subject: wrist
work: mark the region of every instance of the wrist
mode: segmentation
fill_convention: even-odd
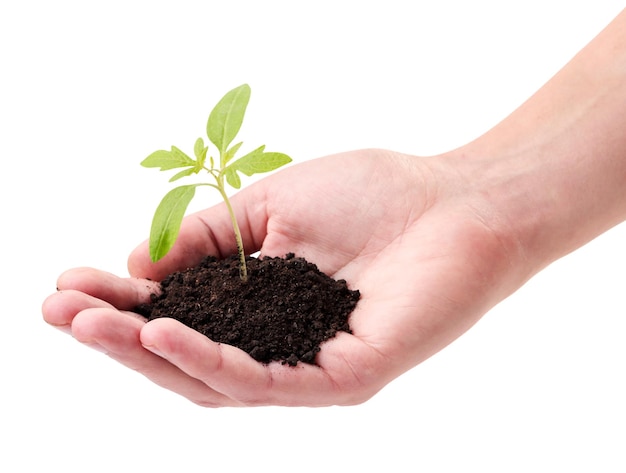
[[[449,154],[450,161],[461,170],[472,189],[486,223],[500,233],[504,241],[516,248],[531,274],[577,248],[626,219],[626,10],[530,99],[494,128],[473,142]]]
[[[622,150],[626,148],[626,143],[617,142],[626,135],[617,130],[612,134],[607,134],[604,126],[603,139],[598,142],[588,139],[596,134],[597,122],[581,120],[568,129],[548,128],[532,136],[523,143],[509,143],[502,147],[488,135],[448,155],[452,165],[460,171],[469,187],[473,204],[486,224],[495,232],[508,248],[518,267],[524,273],[522,277],[528,278],[557,259],[571,252],[626,219],[626,157]]]

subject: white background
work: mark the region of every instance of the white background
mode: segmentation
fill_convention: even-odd
[[[299,161],[350,149],[380,147],[426,156],[450,150],[482,134],[525,100],[617,15],[624,5],[619,1],[370,1],[121,1],[6,1],[0,5],[1,300],[0,361],[0,471],[124,472],[129,471],[177,472],[224,471],[366,471],[487,472],[626,471],[626,300],[626,227],[618,227],[553,265],[496,308],[457,342],[394,382],[366,404],[349,408],[278,408],[206,410],[160,388],[43,323],[40,304],[55,288],[56,275],[73,266],[94,266],[125,276],[128,251],[146,237],[153,211],[163,192],[166,176],[138,165],[149,152],[175,144],[191,151],[195,138],[202,134],[210,107],[229,89],[248,81],[253,92],[242,135],[246,143],[286,152]],[[305,466],[290,466],[300,456]]]

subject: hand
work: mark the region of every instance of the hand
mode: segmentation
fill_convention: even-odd
[[[130,280],[87,268],[65,272],[58,281],[59,291],[43,303],[44,319],[158,383],[204,406],[354,404],[367,400],[391,380],[446,346],[475,323],[487,310],[517,289],[538,270],[626,219],[626,172],[624,123],[626,44],[626,10],[527,102],[483,136],[457,150],[435,158],[419,158],[383,151],[359,151],[315,160],[287,168],[243,190],[232,199],[247,250],[274,257],[293,252],[317,264],[321,270],[361,291],[362,298],[349,320],[353,334],[342,333],[323,344],[315,365],[259,364],[241,350],[215,342],[173,320],[161,318],[147,323],[129,310],[147,300],[157,281],[172,271],[195,265],[205,254],[224,256],[236,252],[228,214],[221,205],[186,218],[175,248],[157,264],[150,264],[146,242],[129,256]]]
[[[73,269],[58,279],[58,291],[44,302],[43,312],[46,322],[71,332],[77,340],[107,353],[113,359],[202,406],[299,405],[311,406],[356,404],[367,400],[391,380],[437,352],[473,325],[487,310],[521,284],[523,271],[512,264],[519,252],[512,235],[485,222],[494,220],[484,216],[493,211],[491,201],[477,191],[473,180],[459,170],[465,167],[444,157],[424,159],[375,149],[332,156],[294,165],[252,185],[232,198],[248,253],[260,251],[262,255],[282,256],[291,251],[317,264],[321,270],[361,291],[362,298],[349,321],[354,334],[340,333],[323,345],[315,366],[301,363],[294,367],[273,363],[264,366],[237,348],[215,342],[172,319],[158,319],[148,323],[129,309],[148,300],[158,281],[168,273],[194,265],[207,254],[223,256],[236,252],[228,215],[222,204],[186,218],[176,245],[161,262],[150,263],[146,242],[136,249],[129,258],[130,278],[122,278],[90,268]]]

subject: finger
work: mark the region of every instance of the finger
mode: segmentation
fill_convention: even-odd
[[[213,407],[226,406],[235,406],[239,404],[212,390],[205,384],[198,380],[190,377],[165,359],[154,354],[142,347],[138,336],[146,323],[134,317],[128,317],[114,309],[93,307],[77,313],[72,325],[72,334],[79,341],[106,354],[125,366],[142,374],[160,386],[177,393],[200,405]]]
[[[150,302],[150,294],[158,291],[159,285],[155,282],[143,279],[133,278],[121,278],[110,273],[90,268],[77,268],[65,272],[59,278],[57,282],[58,291],[71,290],[79,291],[107,302],[119,309],[128,310],[142,303]]]
[[[349,366],[343,365],[331,372],[321,367],[301,363],[294,367],[277,363],[265,365],[256,361],[243,351],[226,344],[215,343],[203,335],[186,327],[172,319],[157,319],[145,325],[141,331],[140,338],[143,346],[168,360],[190,376],[201,380],[215,391],[248,406],[276,405],[289,406],[325,406],[335,404],[352,404],[362,397],[362,387]]]
[[[89,308],[114,308],[110,304],[102,300],[79,291],[73,290],[67,290],[55,293],[46,298],[42,306],[42,313],[45,321],[49,324],[64,331],[69,333],[71,324],[75,316],[80,312]]]

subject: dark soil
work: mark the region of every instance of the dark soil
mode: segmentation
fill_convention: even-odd
[[[337,331],[351,332],[348,320],[360,297],[359,290],[350,290],[344,280],[334,280],[320,271],[315,265],[289,253],[285,258],[247,258],[248,279],[245,283],[239,276],[239,259],[235,256],[221,260],[208,256],[196,267],[169,275],[161,283],[161,294],[153,295],[151,303],[138,306],[135,310],[150,320],[161,317],[173,318],[198,331],[214,341],[235,346],[247,352],[255,360],[265,363],[277,361],[294,366],[300,361],[313,364],[323,342],[335,336]]]

